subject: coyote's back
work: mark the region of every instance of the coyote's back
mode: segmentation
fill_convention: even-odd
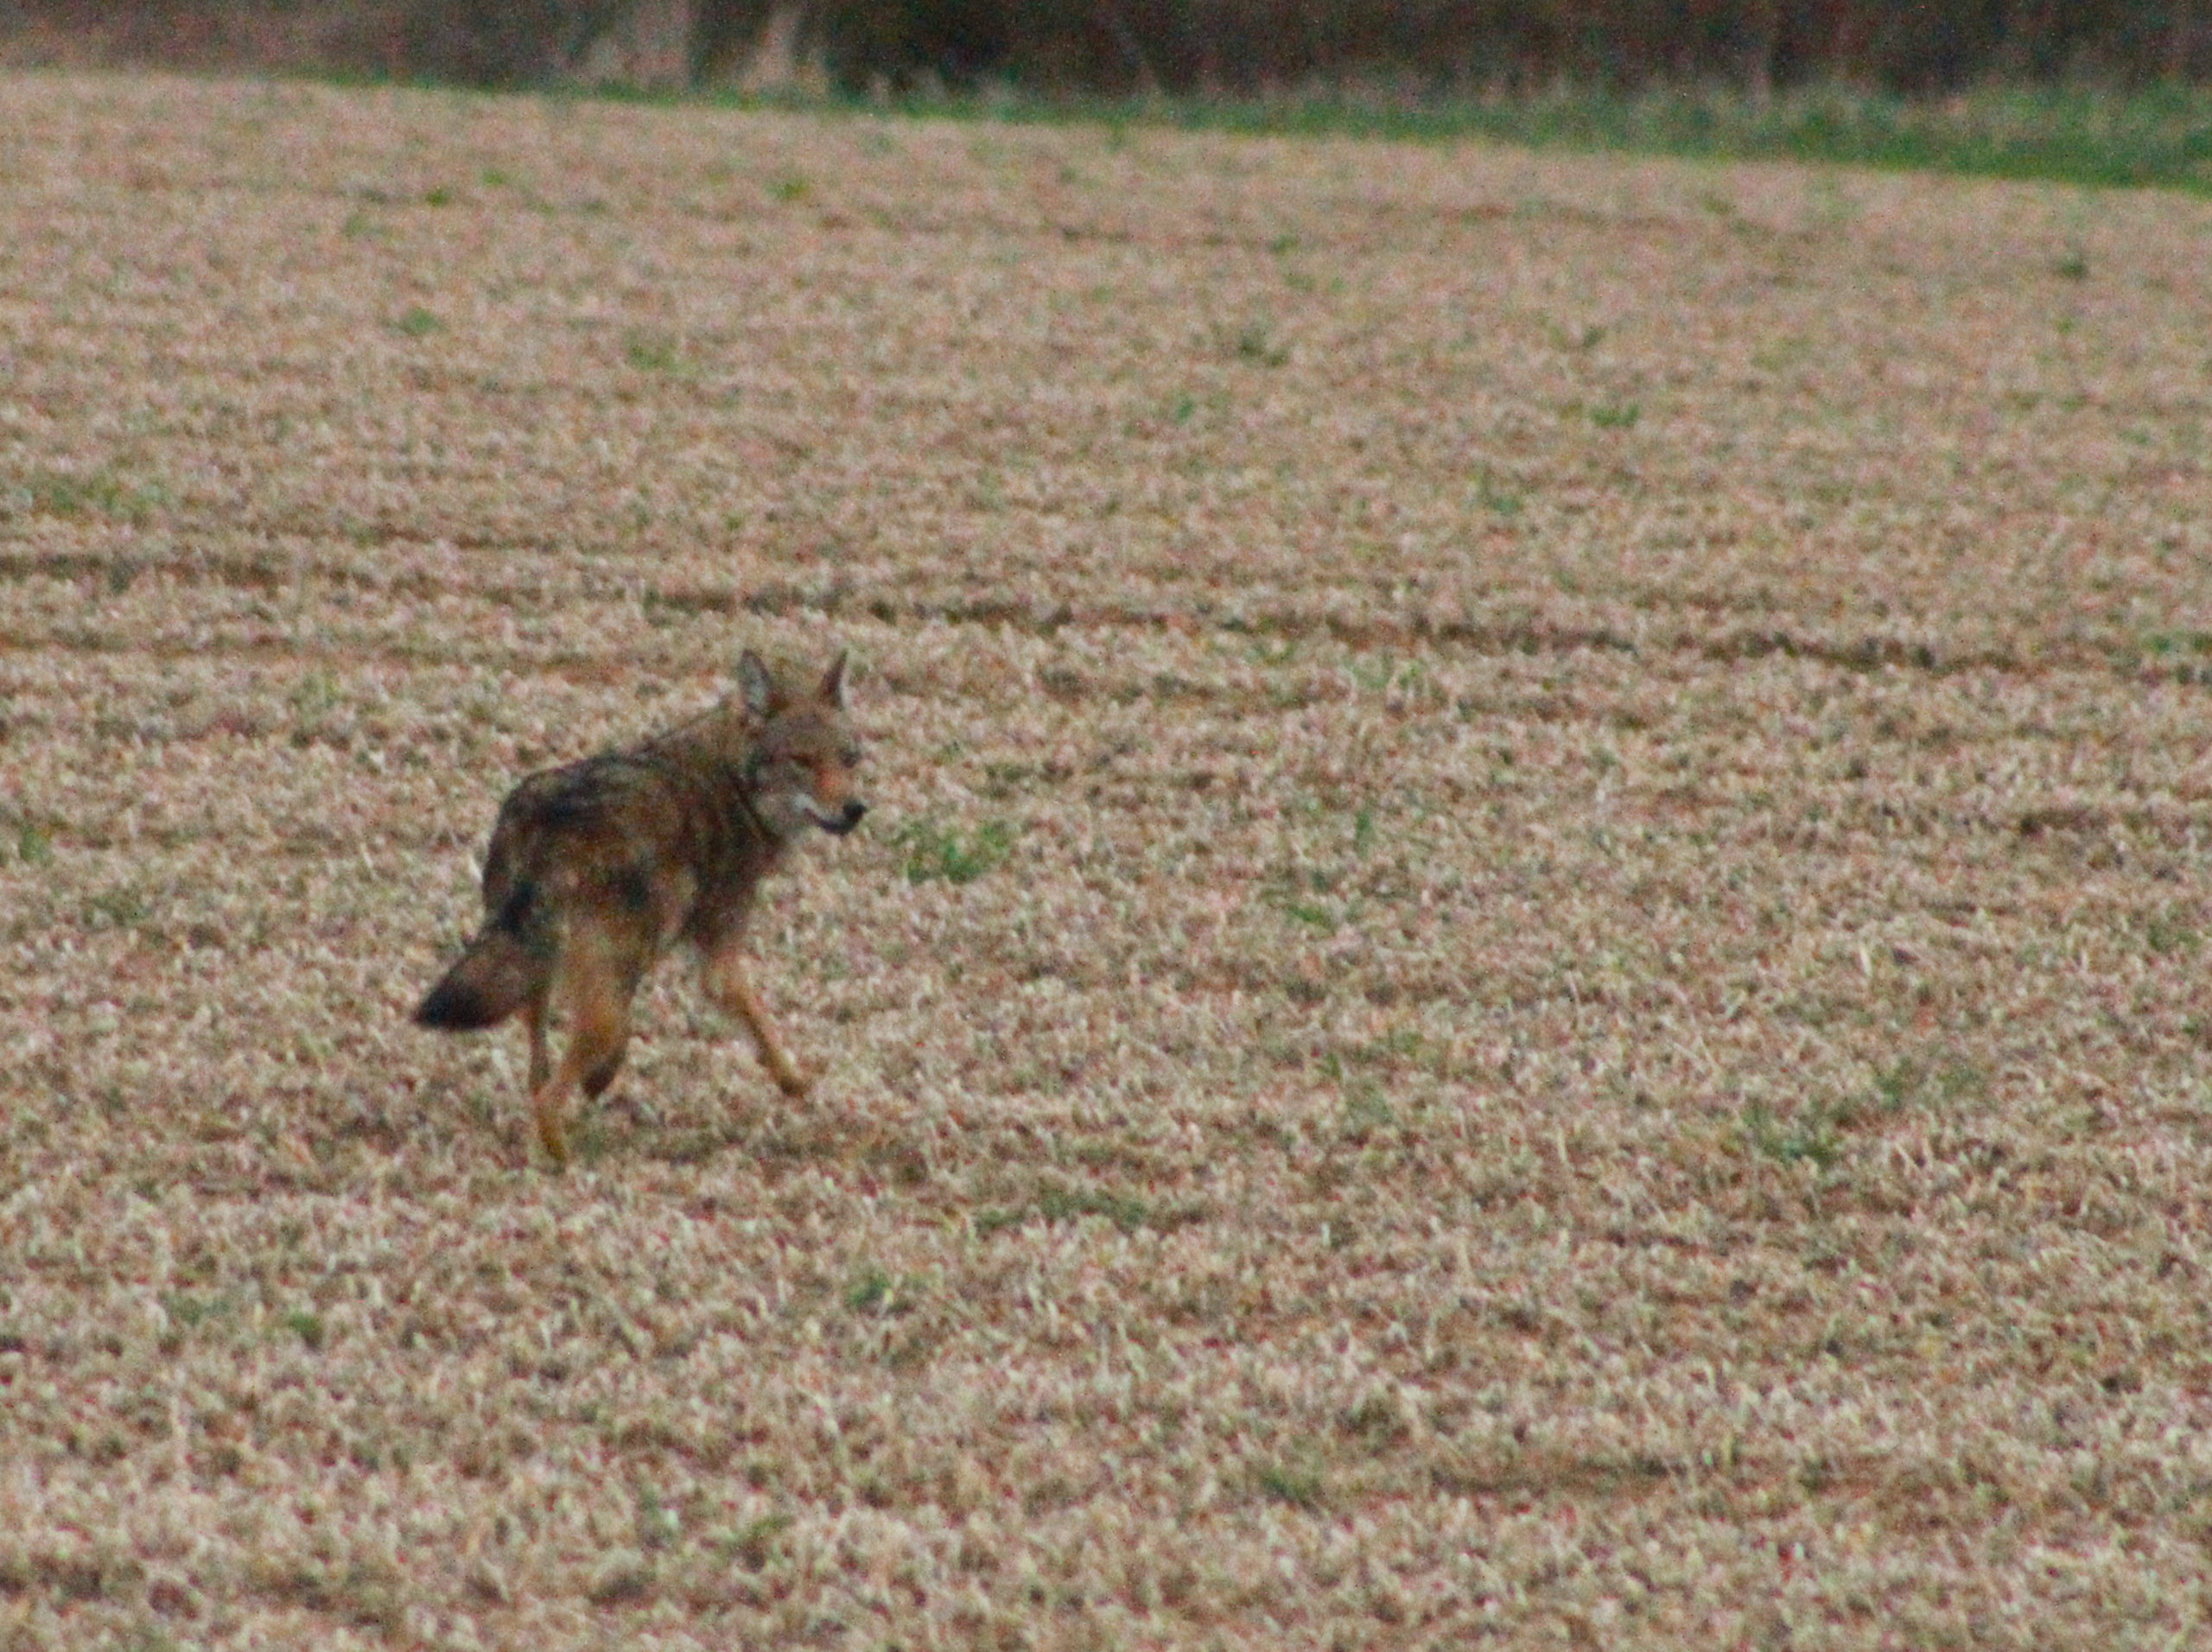
[[[634,991],[652,963],[680,942],[697,951],[708,994],[746,1023],[779,1086],[798,1095],[807,1083],[770,1027],[743,972],[739,947],[758,886],[796,840],[814,828],[842,836],[867,812],[852,785],[860,753],[846,717],[842,654],[816,684],[795,690],[749,650],[740,658],[738,691],[705,713],[626,750],[602,754],[526,777],[501,804],[482,874],[485,920],[462,956],[416,1009],[417,1024],[451,1032],[487,1027],[520,1013],[529,1031],[532,1102],[542,1141],[556,1161],[568,1156],[561,1117],[572,1090],[594,1098],[611,1083],[623,1059]],[[571,1040],[556,1071],[550,1061],[545,1023],[556,1013],[569,1019]]]

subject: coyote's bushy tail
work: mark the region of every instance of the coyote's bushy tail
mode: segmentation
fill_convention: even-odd
[[[448,1031],[475,1030],[496,1025],[522,1008],[537,988],[541,965],[515,933],[496,925],[487,925],[470,944],[464,954],[415,1010],[413,1020],[419,1026]]]

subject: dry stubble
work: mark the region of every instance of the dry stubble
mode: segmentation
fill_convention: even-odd
[[[168,81],[23,77],[0,82],[0,1643],[849,1646],[2179,1645],[2202,1630],[2212,1501],[2203,1004],[2212,209],[2185,200],[1747,168]],[[637,1053],[565,1179],[526,1167],[518,1038],[433,1041],[403,1018],[474,913],[471,859],[512,779],[702,704],[744,644],[857,651],[877,814],[775,891],[760,932],[761,990],[824,1082],[792,1105],[673,971],[645,996]]]

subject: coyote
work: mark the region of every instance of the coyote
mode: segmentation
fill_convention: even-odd
[[[569,1160],[563,1115],[575,1091],[594,1099],[612,1083],[625,1056],[633,994],[648,969],[680,941],[696,950],[707,995],[743,1021],[779,1088],[796,1097],[809,1083],[771,1027],[744,971],[739,946],[759,883],[810,827],[843,836],[868,811],[852,789],[860,752],[845,715],[845,654],[841,651],[816,686],[797,690],[747,648],[738,662],[736,690],[714,707],[637,745],[527,776],[499,808],[482,873],[486,918],[464,954],[414,1011],[417,1025],[454,1032],[488,1027],[520,1011],[529,1034],[531,1100],[540,1141],[556,1164]],[[569,1041],[557,1068],[550,1062],[545,1023],[555,1009],[569,1017]]]

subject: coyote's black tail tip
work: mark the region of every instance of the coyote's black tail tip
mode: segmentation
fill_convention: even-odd
[[[419,1004],[411,1018],[417,1026],[448,1031],[470,1031],[493,1026],[521,1009],[543,985],[543,965],[511,933],[493,924],[479,932],[459,959]]]
[[[416,1008],[411,1020],[419,1026],[449,1031],[472,1031],[489,1026],[505,1017],[480,993],[449,977],[435,987]]]

